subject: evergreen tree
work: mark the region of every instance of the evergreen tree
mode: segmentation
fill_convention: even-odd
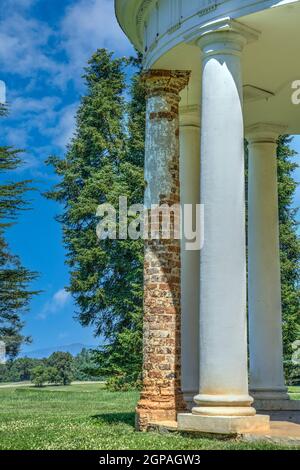
[[[83,348],[81,352],[74,357],[73,365],[74,375],[74,380],[80,381],[101,380],[101,374],[97,375],[99,368],[94,359],[94,355],[93,351],[89,350],[90,349]]]
[[[19,351],[21,344],[29,341],[29,338],[22,335],[23,324],[22,315],[27,309],[31,298],[36,292],[30,291],[28,287],[32,280],[36,278],[36,274],[23,267],[19,258],[11,253],[5,238],[6,231],[16,219],[19,212],[25,209],[27,205],[24,199],[24,195],[30,188],[30,181],[23,181],[19,182],[9,181],[3,181],[6,177],[7,172],[14,170],[20,166],[22,162],[20,152],[9,147],[0,146],[0,175],[1,179],[0,188],[0,340],[5,343],[7,355],[12,358],[16,356]],[[3,117],[6,113],[6,109],[1,105],[0,114]]]
[[[288,378],[292,372],[293,366],[292,367],[293,344],[299,338],[300,332],[300,293],[299,289],[300,275],[300,242],[297,231],[298,225],[296,218],[297,210],[293,206],[293,201],[297,184],[293,177],[293,173],[297,166],[291,159],[295,156],[295,152],[291,150],[290,145],[292,138],[285,136],[281,136],[278,142],[278,179],[279,201],[280,237],[281,261],[282,293],[283,323],[284,354],[286,367],[286,374]]]
[[[283,326],[283,339],[285,370],[285,374],[288,381],[290,380],[294,372],[295,367],[292,361],[293,349],[293,343],[299,338],[300,332],[300,293],[299,289],[300,273],[300,242],[298,234],[298,225],[296,217],[298,209],[293,207],[293,204],[297,183],[294,178],[293,173],[298,166],[292,159],[297,154],[291,148],[292,137],[285,135],[279,137],[277,151],[278,181],[280,244],[281,272]],[[248,149],[246,145],[245,151],[246,161],[246,199],[248,190]]]
[[[108,377],[107,386],[113,390],[118,389],[127,390],[133,387],[139,387],[141,383],[142,360],[143,292],[143,241],[129,241],[121,243],[130,250],[133,257],[134,264],[129,264],[131,271],[123,274],[126,276],[128,293],[126,301],[130,300],[129,311],[131,319],[130,323],[116,335],[115,339],[95,353],[95,362],[100,365],[97,373]],[[122,170],[126,179],[132,182],[128,196],[130,203],[143,203],[144,193],[144,155],[146,110],[145,89],[140,79],[142,68],[142,55],[138,54],[136,58],[131,58],[129,63],[136,71],[131,78],[130,97],[127,105],[128,125],[128,136],[125,163]]]
[[[96,52],[90,60],[84,76],[88,92],[83,98],[77,114],[76,134],[70,144],[65,158],[61,159],[52,156],[49,160],[62,180],[48,196],[64,205],[63,215],[59,219],[63,225],[65,245],[67,249],[67,260],[70,270],[71,280],[69,288],[74,297],[78,307],[78,318],[83,326],[93,325],[96,336],[102,336],[105,340],[105,346],[95,353],[100,367],[100,375],[105,371],[118,376],[120,382],[125,380],[136,381],[141,369],[141,356],[142,352],[141,339],[143,256],[142,242],[129,240],[107,240],[99,242],[96,235],[97,218],[96,211],[100,204],[109,203],[118,208],[119,196],[127,196],[129,205],[143,202],[143,165],[142,146],[134,141],[133,133],[138,132],[141,116],[135,112],[140,110],[140,103],[136,102],[127,107],[124,97],[126,87],[124,70],[128,62],[124,59],[115,59],[111,53],[101,49]],[[112,349],[118,356],[118,364],[110,359]],[[140,93],[136,80],[133,88],[139,97]],[[129,355],[128,344],[131,350]]]

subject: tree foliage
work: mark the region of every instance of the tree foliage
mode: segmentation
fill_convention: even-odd
[[[37,387],[42,387],[47,383],[49,379],[48,372],[46,367],[42,365],[38,365],[31,370],[31,380],[33,384]]]
[[[286,368],[286,374],[288,378],[292,372],[293,366],[292,362],[293,348],[293,344],[300,336],[300,293],[299,289],[300,279],[300,242],[298,234],[298,225],[296,217],[298,208],[294,208],[293,202],[297,184],[293,176],[293,172],[298,167],[293,158],[296,154],[291,148],[290,144],[293,139],[288,136],[281,136],[278,142],[278,180],[279,202],[280,238],[281,260],[282,296],[283,318],[283,327],[284,353]]]
[[[36,273],[32,272],[23,266],[18,256],[12,254],[7,243],[5,235],[10,226],[15,222],[19,213],[27,208],[27,204],[25,200],[24,195],[30,188],[31,181],[15,181],[15,176],[8,181],[6,180],[7,174],[19,168],[22,163],[20,151],[6,146],[0,146],[0,255],[0,340],[5,343],[8,357],[15,357],[19,351],[22,344],[30,340],[22,334],[24,323],[22,318],[27,309],[31,298],[36,292],[30,290],[29,285],[37,277]],[[0,111],[0,116],[4,117],[6,110],[2,105]]]
[[[74,380],[80,381],[84,381],[99,380],[103,374],[102,372],[99,372],[99,368],[95,361],[94,355],[93,351],[84,348],[81,352],[74,357],[73,366],[73,372]]]
[[[48,358],[38,359],[25,357],[7,361],[6,364],[0,364],[0,382],[20,382],[32,380],[32,370],[39,366],[40,366],[47,370],[48,378],[47,383],[64,385],[64,379],[65,375],[72,379],[79,381],[87,381],[100,380],[102,376],[98,374],[99,370],[99,366],[94,362],[94,355],[92,351],[84,348],[79,354],[73,357],[68,354],[64,356],[65,353],[56,353]]]
[[[66,352],[55,352],[48,358],[47,362],[48,368],[49,382],[51,381],[57,384],[68,385],[72,382],[73,376],[73,357],[70,353]],[[49,379],[51,375],[51,380]]]
[[[137,381],[141,370],[142,345],[141,341],[142,315],[143,247],[142,241],[122,240],[107,240],[99,242],[96,235],[96,210],[100,204],[109,203],[118,208],[119,196],[126,196],[129,205],[143,202],[144,177],[143,172],[144,94],[135,76],[133,79],[131,91],[133,98],[128,106],[123,96],[126,90],[125,75],[125,68],[129,66],[131,70],[135,64],[124,59],[114,58],[112,54],[102,49],[96,52],[90,60],[84,76],[88,92],[83,98],[77,114],[76,132],[65,157],[61,159],[52,156],[48,162],[53,165],[62,182],[47,196],[63,204],[63,214],[59,219],[63,226],[67,257],[71,278],[69,289],[75,298],[78,308],[78,318],[83,326],[93,325],[96,336],[102,336],[106,343],[96,354],[102,371],[115,375],[121,380]],[[125,343],[131,345],[132,361],[138,365],[133,372],[124,347]],[[123,355],[125,360],[112,361],[110,352],[112,349],[119,358]]]

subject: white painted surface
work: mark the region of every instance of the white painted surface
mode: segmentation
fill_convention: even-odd
[[[259,124],[249,129],[247,137],[249,142],[249,194],[248,198],[249,212],[249,227],[248,231],[249,245],[249,313],[250,379],[250,387],[254,394],[255,398],[274,399],[288,398],[287,391],[284,381],[283,360],[281,294],[279,232],[278,208],[277,167],[276,155],[277,147],[276,140],[281,129],[277,126]]]
[[[144,68],[192,70],[188,93],[182,93],[182,105],[198,105],[200,101],[199,88],[201,60],[195,40],[201,33],[201,29],[209,27],[214,28],[221,19],[230,19],[252,28],[260,33],[259,40],[247,45],[243,53],[243,76],[245,88],[244,122],[246,126],[254,125],[259,120],[263,122],[282,121],[287,124],[287,133],[292,134],[300,134],[300,122],[299,115],[300,105],[292,104],[292,82],[299,79],[299,64],[295,59],[299,54],[300,32],[300,0],[277,1],[273,0],[229,0],[217,2],[217,8],[207,9],[201,0],[182,0],[182,17],[180,23],[174,6],[176,0],[116,0],[118,18],[128,37],[144,51],[144,26],[147,25],[147,51],[144,55]],[[267,92],[268,99],[258,93],[254,99],[249,98],[249,89]],[[154,7],[158,3],[158,12]]]
[[[148,66],[152,66],[159,56],[171,49],[179,43],[195,28],[201,25],[223,18],[228,17],[236,19],[242,17],[258,12],[266,10],[274,9],[274,7],[298,3],[300,0],[201,0],[115,0],[116,14],[121,26],[127,35],[139,50],[145,53]]]
[[[181,286],[182,292],[182,320],[181,324],[182,344],[182,390],[186,401],[190,403],[195,395],[198,391],[199,383],[199,285],[200,251],[188,251],[185,249],[187,240],[183,239],[181,256],[182,262]],[[199,115],[194,118],[188,119],[184,116],[181,116],[180,136],[180,161],[181,201],[182,205],[188,204],[192,204],[195,209],[200,202],[200,126],[191,122],[199,120]]]
[[[200,39],[203,57],[201,155],[201,203],[205,205],[205,241],[200,263],[200,394],[194,398],[197,405],[192,412],[199,414],[208,407],[215,407],[215,414],[222,414],[224,405],[230,408],[233,416],[235,406],[239,410],[243,408],[244,415],[252,415],[254,410],[250,407],[252,400],[248,393],[247,356],[245,221],[244,154],[243,132],[241,53],[246,41],[243,36],[234,32],[233,31],[210,33]]]

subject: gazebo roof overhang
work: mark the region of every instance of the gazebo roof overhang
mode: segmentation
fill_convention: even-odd
[[[182,92],[182,106],[193,110],[201,103],[201,52],[194,39],[201,34],[201,30],[221,20],[233,21],[257,35],[258,39],[249,42],[243,53],[243,74],[245,105],[244,114],[246,127],[252,126],[258,122],[275,122],[282,125],[289,134],[300,134],[300,105],[296,106],[292,101],[292,84],[300,79],[299,62],[300,24],[300,0],[267,0],[262,1],[246,0],[215,0],[191,0],[187,3],[180,0],[116,0],[115,4],[118,21],[126,34],[132,42],[144,55],[144,68],[183,69],[192,71],[189,89]]]

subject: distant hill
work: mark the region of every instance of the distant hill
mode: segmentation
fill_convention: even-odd
[[[82,344],[80,343],[74,343],[76,344],[55,346],[55,347],[36,350],[25,352],[21,352],[18,357],[28,357],[34,359],[39,359],[48,358],[52,354],[57,351],[62,352],[68,352],[74,356],[81,352],[83,348],[90,349],[96,348],[96,346]]]

